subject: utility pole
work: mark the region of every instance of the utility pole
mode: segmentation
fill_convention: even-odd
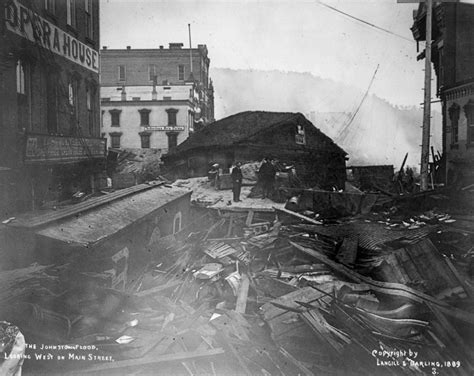
[[[430,134],[431,112],[431,55],[432,33],[432,16],[433,0],[397,0],[398,3],[417,3],[424,2],[426,9],[426,27],[425,38],[426,42],[425,47],[425,66],[424,89],[424,96],[423,119],[422,131],[421,160],[420,167],[421,183],[420,190],[424,191],[428,190],[428,173],[430,149]],[[456,2],[459,0],[441,0],[444,2]]]
[[[426,10],[426,28],[425,61],[424,99],[423,123],[422,132],[421,168],[421,191],[425,191],[428,190],[428,173],[429,161],[430,139],[431,102],[431,53],[432,31],[432,0],[425,0]]]

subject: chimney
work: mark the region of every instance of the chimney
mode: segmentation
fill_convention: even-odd
[[[103,50],[107,50],[107,46],[103,46],[102,48]]]
[[[161,50],[164,48],[163,45],[160,45],[159,48]]]
[[[183,47],[183,43],[169,43],[169,49],[181,49]]]
[[[131,49],[131,46],[128,46],[126,47],[128,51],[129,50]]]

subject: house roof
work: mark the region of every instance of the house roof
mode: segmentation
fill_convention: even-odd
[[[215,146],[225,147],[237,144],[249,139],[253,136],[261,132],[280,125],[301,123],[311,124],[301,113],[279,112],[251,111],[247,111],[232,115],[209,124],[200,131],[193,134],[186,140],[178,146],[173,154],[176,154],[199,148],[205,148]],[[332,146],[340,153],[347,154],[343,149],[338,146],[327,136],[318,129],[313,126],[315,131],[319,133],[321,138],[328,144]]]
[[[87,246],[106,239],[161,208],[179,199],[186,197],[188,201],[192,192],[164,186],[157,186],[150,189],[125,197],[110,204],[104,205],[84,213],[49,225],[37,231],[37,234],[50,238],[56,239],[66,243],[71,244]]]

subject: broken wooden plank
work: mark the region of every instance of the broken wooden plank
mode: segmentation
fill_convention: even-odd
[[[223,225],[225,222],[226,221],[225,218],[222,218],[221,220],[215,223],[210,227],[206,233],[206,234],[203,239],[204,242],[214,230],[219,227]]]
[[[219,259],[237,252],[237,249],[234,248],[225,243],[220,242],[218,243],[213,244],[204,250],[205,253],[211,257],[216,259],[217,258]]]
[[[217,332],[217,336],[219,340],[219,342],[223,344],[226,349],[230,350],[230,351],[237,360],[241,367],[245,372],[246,376],[252,376],[254,373],[250,371],[250,370],[247,366],[245,361],[244,361],[228,338],[225,337],[222,333],[223,332]]]
[[[138,297],[143,297],[155,294],[163,291],[169,288],[175,287],[183,283],[182,282],[181,280],[176,280],[167,283],[163,285],[158,286],[145,290],[139,292],[134,295]]]
[[[309,370],[303,363],[299,361],[295,358],[287,351],[282,347],[280,347],[279,350],[280,353],[292,363],[301,371],[302,371],[304,375],[309,376],[314,376],[314,373]]]
[[[274,207],[274,208],[276,211],[280,211],[282,212],[290,215],[303,220],[310,223],[318,225],[322,225],[322,222],[318,221],[308,217],[284,208],[278,208]]]
[[[234,218],[232,215],[229,220],[229,224],[228,229],[226,236],[226,237],[230,237],[232,233],[233,228],[233,224]]]
[[[253,210],[249,210],[245,223],[248,228],[252,223],[254,215],[254,211]]]
[[[247,301],[248,293],[250,282],[248,277],[246,274],[242,274],[241,282],[237,299],[235,311],[239,313],[245,313]]]
[[[294,242],[290,242],[294,247],[324,263],[351,280],[359,283],[364,282],[372,288],[375,291],[390,295],[394,295],[404,297],[420,303],[425,303],[429,302],[435,304],[442,312],[465,322],[472,324],[474,324],[474,316],[470,313],[451,306],[450,305],[421,292],[401,284],[376,281],[372,280],[371,278],[365,277],[341,264],[329,259],[328,257],[312,249],[304,247]]]
[[[300,313],[300,315],[307,324],[316,334],[320,341],[324,341],[328,343],[333,349],[339,353],[342,353],[345,344],[340,343],[332,336],[332,332],[329,328],[326,319],[322,315],[317,309],[315,309]]]
[[[448,257],[444,257],[444,260],[449,268],[452,272],[463,288],[468,296],[471,298],[473,297],[473,293],[472,289],[465,281],[460,275],[459,273]]]
[[[217,355],[224,354],[224,350],[221,348],[208,349],[210,350],[200,351],[182,352],[155,356],[157,355],[152,355],[139,359],[117,361],[105,364],[102,364],[91,367],[81,369],[79,374],[86,373],[96,373],[94,372],[130,367],[148,365],[176,361],[189,360],[199,358],[216,356]]]

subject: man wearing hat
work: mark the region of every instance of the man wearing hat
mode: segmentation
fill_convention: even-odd
[[[211,186],[216,186],[219,173],[219,165],[220,164],[217,163],[213,164],[208,172],[208,179],[211,183]]]
[[[240,196],[242,181],[243,176],[240,166],[241,168],[241,163],[239,162],[238,161],[232,170],[231,175],[233,187],[233,201],[236,202],[240,202]]]

